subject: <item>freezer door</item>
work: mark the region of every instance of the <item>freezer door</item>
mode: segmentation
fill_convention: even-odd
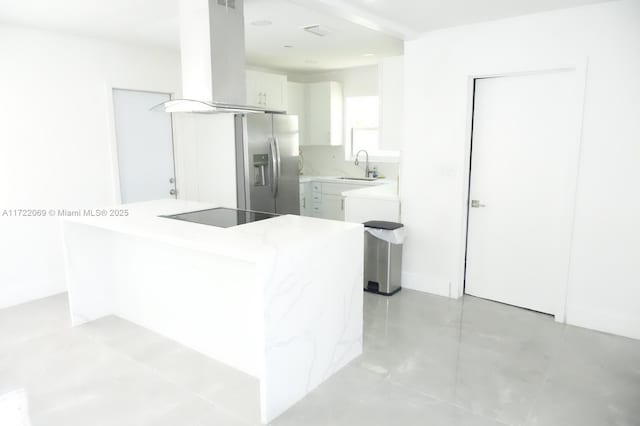
[[[246,123],[246,153],[247,170],[244,176],[248,175],[248,204],[245,208],[251,210],[272,213],[276,212],[275,194],[276,188],[276,171],[274,167],[277,158],[273,143],[272,118],[270,114],[247,114],[244,119]]]
[[[275,204],[276,208],[275,213],[300,215],[299,188],[299,132],[298,117],[293,115],[285,115],[273,114],[273,127],[274,131],[273,135],[276,143],[276,154],[277,158],[276,165],[277,178],[276,187],[277,188]]]

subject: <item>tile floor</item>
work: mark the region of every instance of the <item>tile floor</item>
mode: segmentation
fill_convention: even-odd
[[[471,297],[455,300],[404,290],[390,299],[365,293],[365,353],[272,423],[277,426],[346,425],[350,426],[443,425],[640,425],[640,342],[556,323],[548,316]],[[68,325],[66,295],[60,295],[0,311],[0,425],[41,426],[142,426],[255,425],[256,380],[227,368],[173,342],[116,317],[109,317],[72,329]]]

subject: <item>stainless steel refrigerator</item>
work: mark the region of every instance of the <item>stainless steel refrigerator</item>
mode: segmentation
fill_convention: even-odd
[[[282,214],[300,214],[299,191],[299,129],[297,116],[267,113],[267,114],[235,115],[237,190],[238,188],[238,208],[248,210]]]

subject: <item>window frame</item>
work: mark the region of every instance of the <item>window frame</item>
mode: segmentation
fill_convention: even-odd
[[[349,117],[348,98],[376,98],[378,103],[378,112],[380,96],[376,95],[367,95],[365,96],[355,96],[345,97],[344,113],[345,117],[345,129],[347,144],[346,142],[344,152],[346,161],[350,162],[355,161],[354,143],[354,136],[355,130],[376,130],[380,137],[380,119],[378,116],[378,126],[374,127],[363,127],[351,126],[347,119]],[[384,163],[393,163],[397,164],[400,162],[401,150],[388,150],[388,152],[395,153],[390,155],[377,155],[367,151],[369,155],[369,162]],[[385,151],[378,146],[378,151]],[[378,144],[380,143],[380,139],[378,137]]]

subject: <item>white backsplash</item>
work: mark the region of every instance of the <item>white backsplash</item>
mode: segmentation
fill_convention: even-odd
[[[303,158],[303,165],[302,174],[312,176],[338,176],[357,177],[364,176],[365,162],[362,156],[360,165],[356,166],[353,161],[345,161],[344,156],[344,146],[301,146],[300,151]],[[398,175],[399,163],[388,163],[370,162],[370,168],[377,167],[380,176],[390,179],[397,179]]]

